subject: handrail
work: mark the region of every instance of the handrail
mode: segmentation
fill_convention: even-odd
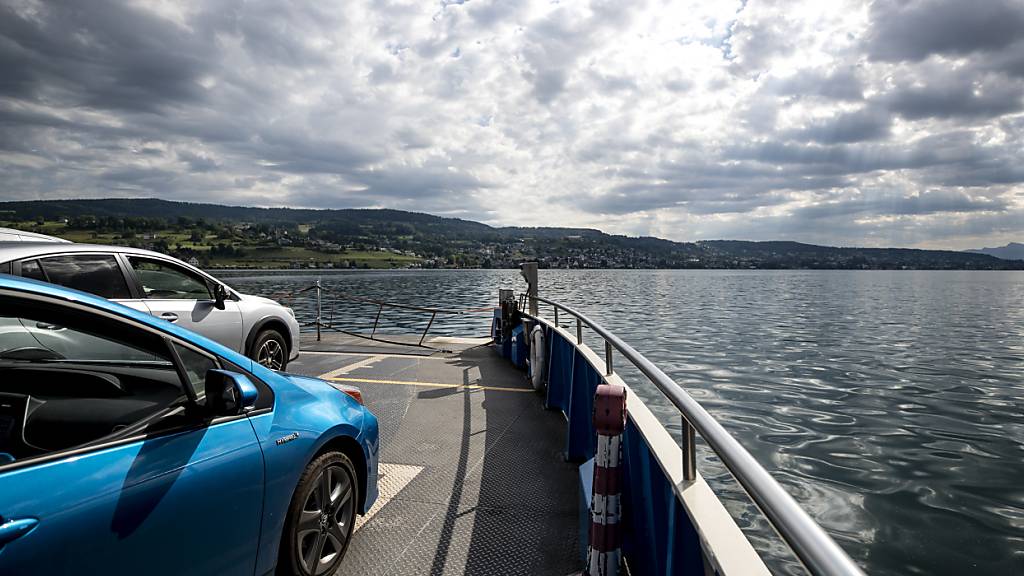
[[[811,574],[826,576],[863,576],[864,572],[859,567],[730,433],[680,386],[650,361],[631,346],[609,331],[583,314],[569,307],[539,296],[529,297],[554,307],[556,322],[559,308],[577,319],[577,343],[582,344],[582,323],[606,340],[606,366],[611,374],[611,346],[617,350],[638,369],[677,407],[687,424],[683,439],[690,436],[684,444],[684,479],[693,480],[695,469],[686,470],[688,461],[694,467],[693,435],[689,428],[694,428],[717,455],[769,521],[773,527]]]

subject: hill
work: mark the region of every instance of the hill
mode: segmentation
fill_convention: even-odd
[[[148,247],[198,261],[209,266],[304,267],[511,267],[524,260],[538,260],[543,267],[586,268],[821,268],[844,269],[1024,269],[1024,263],[967,252],[880,248],[841,248],[782,241],[760,242],[720,240],[679,243],[658,238],[611,235],[595,229],[539,227],[495,227],[472,221],[397,210],[373,209],[340,209],[328,210],[243,207],[166,201],[157,199],[101,199],[0,202],[0,225],[58,235],[75,241],[134,245]]]
[[[968,250],[967,252],[979,254],[984,254],[998,258],[1008,260],[1024,260],[1024,244],[1015,242],[1011,242],[1006,245],[1001,247],[985,248],[974,250]]]

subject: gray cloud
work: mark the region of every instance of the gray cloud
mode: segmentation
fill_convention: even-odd
[[[817,69],[802,70],[791,76],[782,78],[768,78],[761,86],[761,91],[782,96],[800,97],[815,96],[835,100],[844,100],[855,101],[863,99],[863,84],[852,67],[843,67],[838,69],[828,71]]]
[[[781,238],[819,244],[823,236],[832,239],[832,245],[874,247],[901,246],[916,246],[949,249],[951,233],[967,240],[960,248],[972,247],[979,239],[989,237],[1012,238],[1024,234],[1024,210],[1009,210],[1004,212],[976,212],[966,219],[962,213],[937,213],[932,215],[874,218],[869,215],[855,218],[843,213],[819,218],[794,218],[790,215],[774,216],[715,225],[702,228],[702,238],[735,238],[741,235],[753,240],[772,240]]]
[[[208,155],[187,150],[177,152],[178,159],[184,162],[188,165],[190,171],[195,172],[207,172],[215,170],[219,167],[219,163],[213,158]]]
[[[498,23],[512,19],[523,9],[524,2],[517,0],[475,0],[470,3],[468,12],[476,24],[486,27],[491,27]]]
[[[0,4],[0,99],[0,149],[80,163],[80,174],[58,178],[44,186],[23,167],[3,169],[7,176],[19,171],[24,177],[9,179],[6,194],[31,197],[35,189],[102,195],[187,195],[192,187],[221,189],[227,202],[231,196],[258,197],[245,191],[227,192],[239,184],[272,184],[276,179],[266,176],[244,177],[235,172],[280,172],[303,176],[326,174],[338,176],[321,198],[358,194],[369,206],[396,195],[396,186],[409,184],[405,196],[457,196],[484,185],[472,178],[451,177],[435,168],[407,167],[381,175],[367,168],[385,162],[385,137],[351,138],[352,129],[362,123],[373,131],[375,119],[353,109],[345,90],[336,91],[337,108],[326,102],[317,109],[301,106],[297,115],[287,99],[302,90],[267,82],[271,77],[301,79],[307,70],[323,70],[331,65],[331,58],[305,39],[309,32],[344,25],[343,12],[298,5],[279,6],[272,2],[221,2],[201,5],[182,23],[174,23],[150,11],[107,0],[86,7],[71,3],[49,3],[27,11]],[[422,149],[430,144],[420,131],[405,126],[393,132],[404,149]],[[172,151],[162,163],[155,153],[141,154],[143,142],[162,142]],[[364,111],[374,103],[354,102]],[[51,139],[60,130],[62,146]],[[147,155],[160,165],[140,161]],[[334,130],[343,121],[343,135]]]
[[[923,192],[914,196],[871,194],[830,202],[826,202],[798,209],[793,214],[801,219],[808,218],[814,219],[865,214],[906,216],[911,215],[927,215],[941,213],[1001,212],[1008,210],[1008,203],[1003,199],[992,199],[981,196],[973,197],[962,191],[936,190]]]
[[[993,244],[1020,229],[1012,220],[1024,204],[1020,141],[1024,140],[1024,8],[1015,0],[968,4],[955,0],[872,3],[840,0],[823,11],[818,3],[749,1],[738,4],[657,0],[629,3],[598,0],[569,3],[476,0],[396,6],[386,2],[332,3],[223,0],[147,4],[108,0],[88,3],[0,0],[0,199],[27,198],[158,196],[173,199],[261,205],[406,208],[506,223],[532,220],[694,240],[696,235],[749,238],[789,237],[828,243],[935,243],[945,234],[952,246],[969,234],[971,245]]]
[[[18,12],[8,5],[0,5],[0,58],[7,80],[0,83],[4,95],[20,98],[44,99],[67,105],[149,112],[170,104],[200,101],[204,95],[199,79],[210,70],[210,63],[204,57],[210,38],[172,26],[149,14],[106,0],[101,0],[85,6],[74,2],[42,4],[38,13],[31,16]]]
[[[902,86],[880,98],[891,110],[908,119],[964,117],[996,117],[1019,111],[1024,107],[1024,82],[991,75],[979,76],[969,74],[955,73],[944,76],[933,77],[918,85]]]
[[[1024,6],[1018,0],[987,0],[983,2],[968,2],[953,0],[913,0],[906,2],[874,1],[871,7],[871,18],[874,25],[867,38],[869,56],[880,60],[897,61],[905,60],[920,61],[934,54],[966,55],[976,52],[990,52],[1005,48],[1024,37]]]
[[[856,111],[840,113],[826,120],[813,121],[806,127],[790,132],[790,137],[795,140],[810,141],[827,144],[860,142],[864,141],[885,139],[889,136],[891,129],[891,119],[888,113],[883,110],[867,108]]]

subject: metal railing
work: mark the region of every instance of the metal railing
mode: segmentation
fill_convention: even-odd
[[[424,347],[423,343],[438,315],[458,315],[478,313],[492,310],[493,306],[489,306],[469,309],[447,309],[424,307],[390,302],[368,298],[336,290],[323,286],[319,278],[315,284],[298,291],[294,295],[315,291],[315,318],[310,322],[300,323],[304,327],[316,327],[317,342],[322,340],[322,329],[385,343]],[[430,314],[430,318],[415,344],[378,337],[377,332],[380,325],[381,316],[385,308],[389,308]],[[340,328],[334,324],[334,313],[338,300],[378,306],[369,336]],[[324,305],[325,294],[331,299],[330,314],[325,322]]]
[[[575,318],[577,346],[583,343],[582,329],[584,324],[604,340],[606,376],[613,373],[613,348],[648,378],[679,411],[683,421],[683,477],[687,482],[696,479],[696,459],[695,440],[697,432],[716,454],[799,560],[811,574],[830,576],[864,576],[862,570],[800,506],[734,437],[679,385],[634,348],[600,325],[574,309],[539,296],[529,296],[530,299],[550,305],[554,310],[554,325],[559,326],[559,309]]]

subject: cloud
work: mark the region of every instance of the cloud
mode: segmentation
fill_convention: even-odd
[[[75,4],[40,4],[37,11],[18,12],[9,4],[0,5],[0,60],[8,80],[0,83],[0,94],[20,98],[52,101],[65,106],[80,106],[135,111],[153,111],[168,104],[196,102],[202,99],[203,91],[199,81],[210,69],[210,64],[203,56],[211,38],[174,26],[169,26],[154,15],[114,2],[101,0],[86,7]]]
[[[1024,82],[1003,76],[988,74],[973,74],[962,71],[947,73],[936,71],[936,73],[912,83],[903,83],[879,99],[892,111],[908,119],[964,117],[968,118],[977,117],[988,118],[997,117],[1020,111],[1024,106]]]
[[[987,0],[983,2],[966,2],[951,0],[914,0],[906,2],[877,1],[872,3],[871,12],[873,26],[867,35],[868,55],[875,59],[891,61],[919,61],[936,54],[961,56],[979,52],[993,52],[1007,47],[1024,38],[1024,5],[1015,0]]]
[[[882,110],[866,108],[850,112],[842,112],[825,119],[812,121],[806,126],[791,132],[791,139],[803,141],[810,141],[827,144],[859,142],[871,140],[878,140],[887,138],[891,131],[891,119],[888,113]]]
[[[800,20],[790,16],[790,12],[780,3],[770,2],[749,2],[744,6],[741,17],[736,19],[732,26],[730,36],[726,43],[729,50],[729,57],[739,70],[746,72],[757,72],[767,68],[776,56],[790,56],[797,51],[799,34]]]
[[[768,77],[761,85],[760,90],[780,96],[799,97],[815,96],[831,100],[859,101],[863,99],[863,85],[856,72],[852,67],[843,67],[833,70],[811,69],[804,69],[786,77]]]
[[[981,196],[973,197],[965,192],[959,191],[938,190],[926,191],[914,196],[890,195],[883,193],[860,194],[836,201],[820,203],[795,210],[796,217],[815,219],[841,216],[860,215],[914,216],[941,213],[1004,212],[1010,207],[1005,199],[992,199]]]
[[[357,2],[336,3],[222,0],[145,3],[115,0],[80,3],[9,0],[0,6],[0,199],[147,196],[234,204],[413,209],[505,224],[535,222],[692,240],[704,237],[793,238],[830,244],[995,245],[1021,229],[1012,220],[1024,210],[1020,141],[1024,141],[1024,18],[1020,2],[995,0],[976,5],[950,0],[898,2],[729,0],[720,2],[674,0],[549,2],[536,0],[423,3]]]

